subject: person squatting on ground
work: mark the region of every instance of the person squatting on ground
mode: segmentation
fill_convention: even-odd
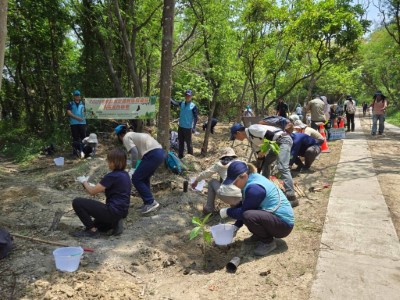
[[[355,116],[356,108],[356,104],[351,95],[347,95],[346,97],[346,101],[344,103],[344,107],[346,114],[347,125],[347,129],[346,132],[350,132],[350,131],[354,132],[355,128],[354,118]]]
[[[306,135],[310,136],[316,140],[319,146],[321,146],[324,142],[325,140],[323,136],[316,130],[310,127],[309,127],[301,121],[299,120],[294,122],[294,128],[296,132],[301,133],[308,134]]]
[[[91,237],[95,238],[99,236],[99,231],[105,232],[112,229],[112,235],[120,235],[123,231],[123,218],[127,217],[130,201],[131,185],[129,175],[125,170],[127,158],[125,150],[116,148],[107,153],[107,161],[110,172],[103,177],[99,183],[93,186],[88,183],[88,177],[81,176],[76,179],[81,182],[86,191],[93,196],[104,191],[106,198],[105,204],[96,200],[84,198],[75,198],[72,203],[73,209],[86,228],[82,231],[71,234],[76,237]]]
[[[263,159],[262,164],[262,175],[269,179],[271,168],[271,164],[275,161],[277,161],[277,166],[282,178],[287,197],[293,207],[297,206],[300,202],[296,199],[293,181],[289,166],[290,154],[293,142],[290,134],[294,130],[292,126],[289,133],[285,132],[282,128],[267,125],[255,124],[245,128],[241,123],[236,123],[230,128],[231,136],[231,140],[238,140],[243,141],[244,139],[248,139],[252,148],[258,155],[259,159]],[[279,154],[275,154],[271,149],[268,153],[261,153],[260,146],[264,143],[264,139],[268,139],[270,141],[275,141],[279,146]],[[291,123],[288,125],[293,126]]]
[[[321,152],[321,148],[316,139],[313,138],[306,134],[302,133],[293,133],[291,136],[293,140],[293,145],[291,149],[291,159],[289,164],[292,166],[294,162],[298,167],[293,171],[302,172],[307,172],[316,158]],[[303,163],[300,157],[304,157],[305,161]]]
[[[293,210],[288,200],[280,189],[276,187],[274,183],[257,173],[256,167],[251,164],[247,164],[241,161],[234,161],[229,166],[227,172],[227,177],[222,185],[234,185],[243,191],[243,201],[233,208],[222,208],[220,211],[221,218],[225,218],[230,217],[237,220],[234,225],[239,228],[244,224],[253,235],[243,241],[246,244],[258,243],[253,253],[258,256],[265,256],[275,249],[277,246],[274,238],[283,238],[288,236],[291,232],[294,226],[294,215]]]
[[[80,158],[84,158],[85,154],[84,155],[82,141],[86,136],[86,127],[85,110],[85,106],[84,102],[80,99],[80,91],[76,89],[73,93],[74,100],[68,103],[66,109],[70,124],[72,139],[73,154]]]
[[[208,183],[207,202],[203,208],[203,214],[213,213],[215,210],[215,201],[216,197],[217,197],[224,202],[232,206],[236,206],[242,199],[242,194],[240,189],[233,185],[221,185],[221,181],[213,178]],[[237,159],[237,156],[232,148],[228,147],[222,149],[220,157],[218,161],[206,170],[200,173],[192,184],[193,190],[201,180],[210,178],[217,173],[220,176],[221,180],[225,180],[227,175],[227,170],[230,164]]]
[[[317,130],[319,129],[319,125],[316,123],[321,123],[321,122],[325,124],[326,119],[325,114],[325,108],[326,106],[323,100],[320,99],[320,97],[317,97],[310,101],[309,101],[305,107],[306,111],[310,111],[311,113],[311,127],[316,130]]]
[[[377,127],[378,119],[379,121],[379,125],[378,132],[379,136],[384,134],[384,128],[385,114],[387,106],[387,102],[386,98],[382,93],[381,91],[377,91],[374,95],[373,98],[373,102],[370,107],[372,107],[372,117],[373,121],[371,134],[376,135]]]
[[[214,134],[214,128],[217,124],[218,123],[218,119],[216,118],[212,118],[211,121],[211,126],[210,130],[211,134]],[[208,121],[207,121],[203,123],[202,128],[204,132],[206,130],[208,125]]]
[[[171,103],[176,106],[179,106],[180,110],[179,120],[178,135],[179,146],[178,155],[179,159],[184,157],[184,144],[186,141],[187,150],[188,154],[193,155],[192,134],[196,132],[196,126],[198,118],[198,109],[196,105],[192,101],[192,90],[185,90],[185,101],[178,102],[171,99]]]
[[[141,210],[141,214],[146,214],[158,208],[159,204],[154,198],[151,192],[150,180],[157,168],[165,161],[165,153],[161,146],[153,137],[146,133],[127,132],[127,127],[124,125],[119,125],[115,128],[115,132],[119,140],[124,146],[128,153],[130,153],[132,166],[130,173],[133,175],[131,179],[133,184],[143,201],[143,205],[137,208]],[[135,170],[137,160],[141,159],[140,163]]]
[[[92,133],[87,137],[82,140],[83,147],[83,151],[85,155],[84,157],[86,158],[90,157],[94,157],[96,154],[98,143],[97,135],[94,133]]]

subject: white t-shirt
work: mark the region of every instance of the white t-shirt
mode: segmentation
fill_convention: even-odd
[[[146,153],[152,150],[160,148],[162,149],[162,147],[153,137],[146,133],[129,132],[128,131],[123,138],[123,142],[124,146],[128,152],[134,147],[136,146],[138,151],[138,157],[139,159],[143,157]]]

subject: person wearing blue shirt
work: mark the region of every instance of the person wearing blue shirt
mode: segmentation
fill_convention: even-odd
[[[188,155],[189,154],[193,155],[192,134],[196,132],[196,126],[198,118],[198,109],[196,105],[192,101],[192,90],[185,90],[185,101],[179,102],[175,101],[171,99],[171,103],[176,106],[179,106],[180,110],[179,120],[178,135],[179,146],[178,155],[179,158],[183,158],[184,149],[184,145],[186,141]]]
[[[130,203],[131,185],[129,174],[125,170],[127,162],[127,156],[124,150],[119,148],[115,148],[108,153],[107,158],[108,166],[111,171],[102,178],[100,182],[94,186],[88,183],[88,177],[82,176],[78,177],[77,181],[81,182],[86,191],[93,196],[104,191],[106,198],[105,204],[96,200],[84,198],[75,198],[72,203],[74,211],[85,226],[85,230],[72,233],[74,237],[89,237],[96,238],[100,235],[99,231],[107,231],[112,229],[112,235],[120,235],[123,231],[123,219],[127,216]]]
[[[294,213],[290,203],[284,194],[274,183],[258,173],[255,166],[241,161],[234,161],[229,166],[227,172],[227,176],[222,185],[228,185],[232,184],[241,189],[243,194],[243,201],[233,208],[222,208],[220,211],[221,218],[225,218],[230,217],[237,220],[235,226],[239,228],[244,224],[253,235],[243,241],[246,244],[258,243],[253,253],[258,256],[264,256],[274,250],[277,246],[274,238],[284,238],[290,234],[294,226]]]
[[[298,166],[294,171],[301,172],[307,172],[316,158],[321,152],[321,149],[317,140],[306,134],[302,133],[293,133],[291,136],[293,140],[293,145],[291,149],[291,159],[288,165],[292,166],[294,162]],[[300,157],[304,157],[304,164]]]
[[[85,157],[83,150],[83,146],[82,141],[86,136],[86,126],[85,111],[85,107],[84,103],[81,99],[79,90],[75,90],[73,93],[74,100],[68,103],[66,108],[69,119],[72,137],[73,143],[72,142],[73,148],[73,154],[81,158]]]

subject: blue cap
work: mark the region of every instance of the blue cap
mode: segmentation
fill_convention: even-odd
[[[119,135],[123,129],[126,129],[126,126],[124,125],[118,125],[114,130],[117,135]]]
[[[192,95],[192,90],[189,89],[185,91],[185,95],[193,96]]]
[[[239,123],[235,123],[230,129],[231,137],[230,135],[230,140],[235,140],[235,133],[238,131],[240,131],[244,129],[246,127],[244,126],[243,125]]]
[[[80,91],[79,90],[75,90],[73,93],[74,96],[80,96]]]
[[[249,170],[247,165],[245,162],[236,160],[238,161],[233,161],[229,166],[227,172],[227,176],[225,180],[223,181],[223,185],[228,185],[233,183],[241,174],[245,173]]]

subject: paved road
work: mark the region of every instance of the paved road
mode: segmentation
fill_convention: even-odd
[[[321,240],[320,251],[316,269],[316,273],[311,292],[310,299],[386,299],[400,299],[400,244],[397,236],[374,169],[370,152],[358,118],[356,118],[356,131],[347,135],[343,142],[343,146],[328,205],[325,223]],[[386,130],[400,133],[400,129],[392,125],[387,125]]]

